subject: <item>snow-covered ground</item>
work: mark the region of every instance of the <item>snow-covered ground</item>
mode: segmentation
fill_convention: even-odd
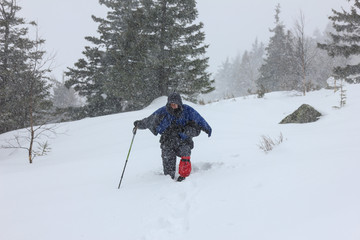
[[[202,106],[194,106],[213,128],[212,138],[203,133],[195,140],[195,148],[192,154],[193,171],[190,177],[183,182],[176,182],[161,174],[162,168],[158,139],[147,130],[139,130],[136,135],[121,188],[117,188],[131,141],[133,121],[147,116],[165,103],[166,97],[158,99],[144,110],[59,124],[57,137],[50,140],[52,151],[46,156],[36,158],[31,166],[27,161],[26,151],[19,150],[0,149],[0,240],[159,240],[231,239],[254,240],[360,240],[360,152],[359,148],[360,128],[360,85],[349,85],[347,89],[347,105],[341,109],[332,108],[339,105],[340,96],[329,89],[308,93],[305,97],[293,92],[280,92],[267,94],[263,100],[253,96],[222,101]],[[307,124],[277,124],[304,103],[310,104],[324,115],[318,122]],[[277,139],[281,133],[285,140],[266,155],[258,146],[262,135]],[[0,135],[0,145],[13,136],[14,132]]]

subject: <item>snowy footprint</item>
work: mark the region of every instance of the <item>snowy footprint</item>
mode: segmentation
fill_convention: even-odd
[[[190,221],[193,208],[196,209],[197,204],[196,200],[199,192],[196,182],[192,178],[191,181],[186,181],[179,184],[167,184],[160,187],[157,191],[159,195],[155,197],[157,204],[153,203],[150,205],[156,206],[156,209],[151,209],[152,213],[145,215],[153,217],[150,219],[143,219],[142,225],[146,228],[146,234],[141,239],[154,239],[158,240],[165,239],[182,239],[189,232],[191,225]]]
[[[196,173],[199,172],[211,170],[215,168],[215,169],[220,167],[225,163],[219,162],[214,163],[206,162],[195,162],[197,163],[192,163],[192,172]]]

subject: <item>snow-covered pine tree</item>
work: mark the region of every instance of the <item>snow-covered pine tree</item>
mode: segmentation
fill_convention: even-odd
[[[346,0],[351,4],[350,11],[343,10],[341,11],[337,11],[333,9],[333,15],[328,18],[332,21],[333,26],[336,31],[335,33],[330,33],[332,41],[329,43],[319,43],[318,47],[327,51],[329,55],[333,57],[338,56],[343,56],[347,58],[354,56],[358,56],[360,53],[360,13],[359,15],[360,7],[360,0]],[[351,82],[360,82],[360,64],[358,60],[357,63],[349,64],[345,66],[338,66],[334,68],[334,74],[336,78],[345,79]]]
[[[258,78],[259,72],[258,70],[262,64],[265,50],[263,42],[261,43],[256,39],[252,45],[252,49],[248,51],[246,50],[242,55],[238,54],[237,55],[234,60],[230,61],[228,57],[225,62],[219,67],[218,71],[215,76],[215,81],[216,93],[211,94],[215,99],[220,98],[238,97],[246,95],[252,92],[253,94],[256,90],[256,79]]]
[[[242,56],[240,65],[236,74],[235,80],[237,83],[239,91],[238,92],[240,96],[255,92],[257,88],[256,87],[256,81],[259,76],[259,69],[263,63],[263,59],[265,50],[263,43],[259,43],[257,39],[252,45],[251,51],[245,51]]]
[[[209,74],[206,73],[208,58],[204,57],[207,46],[203,44],[205,34],[201,31],[203,24],[193,24],[197,16],[195,0],[183,0],[177,1],[161,0],[157,1],[149,0],[103,0],[99,2],[109,8],[106,19],[98,18],[93,16],[93,20],[99,24],[98,29],[100,37],[85,37],[88,41],[92,43],[92,47],[86,47],[84,53],[86,59],[80,59],[67,73],[68,78],[67,86],[73,86],[79,94],[87,97],[89,114],[91,116],[99,115],[141,108],[159,96],[167,95],[174,90],[192,97],[201,92],[206,92],[212,90]]]
[[[4,132],[20,128],[28,127],[36,121],[36,117],[42,117],[39,113],[50,106],[50,101],[48,101],[49,91],[49,86],[46,81],[46,73],[50,71],[49,68],[44,68],[44,63],[43,59],[45,52],[41,50],[41,46],[45,41],[38,38],[34,40],[28,39],[28,27],[37,25],[33,22],[27,23],[24,19],[17,16],[22,7],[17,5],[15,0],[2,0],[0,3],[0,107],[0,132]]]
[[[309,79],[311,79],[315,89],[324,88],[328,86],[327,80],[333,75],[333,68],[336,66],[345,66],[347,62],[346,58],[343,56],[339,56],[333,57],[329,56],[326,50],[318,48],[318,43],[331,43],[331,38],[330,33],[335,31],[330,21],[325,28],[323,32],[317,31],[314,34],[314,39],[311,40],[311,46],[317,47],[316,56],[312,61],[312,64],[310,65],[309,74]]]
[[[60,82],[55,79],[51,79],[51,80],[53,84],[53,93],[51,99],[52,102],[54,107],[62,109],[70,107],[77,107],[81,106],[81,103],[76,94],[75,90],[72,88],[69,89],[64,85],[64,81]]]
[[[230,87],[232,87],[234,82],[233,75],[233,63],[230,62],[229,58],[227,58],[221,65],[218,69],[217,73],[215,75],[215,89],[217,90],[210,94],[215,96],[212,97],[215,99],[219,99],[228,98],[235,95],[234,94],[233,89]]]
[[[153,61],[151,61],[151,68],[155,70],[153,80],[156,85],[160,95],[166,95],[174,91],[185,94],[190,97],[194,97],[200,93],[206,93],[214,90],[211,85],[210,74],[206,72],[208,65],[208,58],[204,56],[209,45],[204,45],[205,35],[202,30],[204,23],[194,23],[198,16],[195,0],[144,0],[151,8],[147,11],[151,17],[148,22],[152,25],[150,34],[154,34],[154,44],[151,53]]]
[[[98,24],[98,29],[99,37],[85,37],[91,44],[91,46],[86,46],[83,52],[84,58],[78,60],[75,64],[65,75],[70,78],[65,82],[67,87],[73,86],[80,96],[86,97],[87,101],[87,105],[85,111],[87,116],[97,116],[121,111],[126,107],[127,101],[133,100],[140,94],[142,87],[141,83],[146,82],[146,77],[143,81],[140,70],[145,68],[144,63],[144,52],[146,48],[142,51],[140,51],[143,40],[138,32],[141,31],[143,22],[140,18],[136,19],[137,13],[138,1],[128,0],[119,1],[115,0],[100,0],[99,2],[109,9],[106,19],[96,17],[92,15],[92,19]],[[139,98],[137,103],[142,104]]]
[[[271,91],[286,90],[290,90],[295,88],[299,79],[296,75],[296,67],[294,59],[293,39],[292,35],[289,31],[286,33],[284,25],[280,21],[279,15],[280,13],[280,5],[277,5],[276,9],[275,20],[275,25],[274,29],[269,30],[274,34],[270,39],[268,46],[266,48],[266,58],[263,64],[260,68],[260,76],[257,80],[257,85],[259,89],[264,88],[267,92]]]

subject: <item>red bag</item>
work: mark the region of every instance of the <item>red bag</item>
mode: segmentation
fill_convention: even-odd
[[[189,176],[191,172],[192,169],[191,168],[190,156],[188,157],[182,157],[179,164],[179,173],[181,177],[185,177],[184,178]]]

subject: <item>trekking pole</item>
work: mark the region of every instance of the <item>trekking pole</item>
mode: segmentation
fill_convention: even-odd
[[[119,183],[118,188],[119,189],[122,182],[122,181],[124,174],[125,170],[128,160],[130,153],[133,143],[136,133],[137,129],[137,127],[134,127],[133,131],[133,135],[129,150],[127,156],[124,167],[122,173],[121,178]]]

